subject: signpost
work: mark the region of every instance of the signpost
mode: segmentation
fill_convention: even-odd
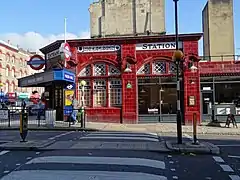
[[[34,70],[40,70],[44,67],[45,63],[45,61],[42,56],[38,55],[33,55],[27,63],[27,65],[31,65],[29,66]]]

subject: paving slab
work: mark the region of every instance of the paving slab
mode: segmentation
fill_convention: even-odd
[[[179,144],[174,141],[166,141],[166,147],[173,152],[182,153],[186,153],[203,154],[220,154],[220,148],[211,143],[207,142],[203,142],[196,144],[194,144],[190,142],[184,142],[181,144]]]

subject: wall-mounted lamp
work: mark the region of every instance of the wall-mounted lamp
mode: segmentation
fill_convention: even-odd
[[[124,71],[126,73],[131,73],[132,71],[129,63],[127,63],[126,68]]]
[[[190,72],[195,72],[199,69],[195,66],[193,64],[189,69],[192,71]]]

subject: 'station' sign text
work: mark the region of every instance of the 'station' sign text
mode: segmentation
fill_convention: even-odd
[[[146,43],[136,44],[136,50],[169,50],[176,49],[176,43],[174,42],[160,42],[156,43]],[[182,48],[182,42],[179,42],[179,48]]]

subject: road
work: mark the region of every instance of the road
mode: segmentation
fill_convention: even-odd
[[[224,180],[240,180],[240,140],[239,136],[228,136],[206,135],[200,135],[199,141],[207,140],[221,146],[222,154],[218,156],[206,155],[184,154],[164,154],[153,152],[149,152],[125,150],[96,150],[92,149],[88,150],[60,150],[40,152],[28,151],[23,152],[19,151],[0,151],[0,177],[4,180],[13,179],[24,180],[41,178],[42,179],[72,179],[81,177],[81,179],[106,180],[114,179],[119,180],[133,179],[156,180],[154,179],[170,180],[175,179],[190,180],[194,179],[199,180],[209,179]],[[125,133],[117,132],[114,133],[110,132],[90,133],[90,134],[72,131],[66,132],[47,132],[49,131],[37,132],[35,131],[31,133],[33,139],[36,138],[42,139],[49,138],[61,141],[77,141],[81,142],[88,141],[109,141],[113,142],[126,141],[130,142],[141,141],[139,142],[151,141],[155,142],[164,139],[176,139],[175,134],[164,134],[159,138],[152,134]],[[191,134],[184,134],[184,140],[187,141],[191,138]],[[12,132],[11,136],[13,136],[13,131],[7,131]],[[3,135],[0,131],[0,137]]]
[[[186,174],[188,178],[192,173],[198,174],[204,174],[210,171],[215,171],[217,174],[221,173],[220,179],[227,179],[240,180],[240,135],[222,135],[204,134],[206,135],[200,134],[202,135],[198,135],[198,141],[207,141],[216,145],[221,149],[221,154],[218,156],[192,156],[192,157],[184,155],[185,156],[179,156],[176,161],[180,161],[180,167],[186,167],[184,168],[179,168],[180,172],[178,171],[180,175]],[[162,138],[166,140],[172,140],[176,139],[176,134],[170,133],[162,134]],[[194,170],[196,165],[199,166],[203,161],[205,163],[201,166],[201,169],[205,169],[201,173]],[[192,134],[183,134],[183,138],[187,141],[192,140]],[[209,175],[209,178],[214,179],[213,177]],[[226,176],[224,175],[228,175],[228,179]],[[214,166],[216,169],[214,170]],[[186,173],[181,173],[184,172]]]

